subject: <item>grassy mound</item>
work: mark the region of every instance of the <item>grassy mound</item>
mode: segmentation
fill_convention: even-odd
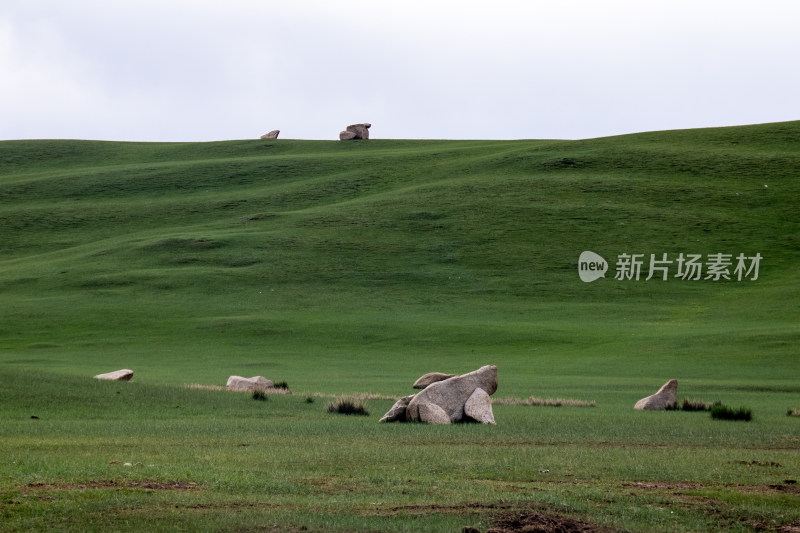
[[[377,140],[349,143],[289,140],[200,143],[121,143],[86,141],[0,141],[0,429],[5,460],[0,466],[0,511],[11,530],[107,531],[137,527],[142,530],[256,530],[277,524],[290,531],[454,531],[469,523],[487,530],[501,516],[556,517],[631,531],[728,531],[735,528],[777,529],[800,521],[794,473],[800,467],[795,417],[773,406],[796,406],[800,300],[800,121],[744,127],[662,132],[584,140],[455,141]],[[425,372],[466,373],[488,363],[499,367],[499,398],[590,398],[593,409],[534,409],[499,400],[494,407],[497,426],[378,425],[372,416],[330,416],[312,401],[363,392],[382,414]],[[703,416],[637,416],[631,408],[643,390],[654,390],[671,377],[698,395],[750,406],[759,416],[747,424],[721,424]],[[267,404],[221,390],[229,375],[259,375],[291,381],[293,394],[271,395]],[[577,258],[590,250],[608,262],[605,278],[582,282]],[[102,383],[90,377],[121,367],[136,371],[131,383]],[[684,259],[697,256],[703,267],[699,280],[677,276]],[[761,258],[758,273],[737,271],[737,256]],[[641,261],[638,279],[633,270],[617,271],[623,259]]]

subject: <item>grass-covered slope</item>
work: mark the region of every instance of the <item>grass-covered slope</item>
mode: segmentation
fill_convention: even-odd
[[[709,382],[744,379],[759,386],[778,385],[796,375],[800,286],[800,121],[744,127],[650,133],[579,141],[459,141],[377,140],[346,142],[278,140],[201,143],[122,143],[79,141],[1,141],[0,147],[0,365],[86,375],[127,366],[144,381],[221,384],[231,374],[264,374],[303,389],[331,392],[366,390],[404,394],[407,383],[426,371],[462,372],[490,363],[499,365],[503,392],[522,395],[540,381],[580,383],[580,379],[641,380],[657,385],[672,377]],[[614,280],[614,267],[619,254],[664,254],[761,254],[758,280],[643,280]],[[578,257],[583,250],[593,250],[610,262],[606,278],[585,284],[578,276]]]
[[[745,127],[651,133],[580,141],[241,141],[179,144],[70,141],[0,141],[0,511],[2,531],[176,531],[453,532],[468,525],[482,531],[564,530],[661,531],[795,531],[800,523],[798,421],[786,411],[799,408],[800,276],[800,122]],[[378,419],[426,371],[466,372],[485,364],[498,365],[499,385],[493,408],[497,425],[377,424]],[[738,281],[732,264],[726,281],[676,279],[677,264],[670,264],[670,279],[647,279],[650,255],[676,261],[680,254],[762,256],[758,278]],[[679,379],[679,397],[752,409],[752,422],[714,420],[708,413],[633,411],[633,404],[672,378]],[[287,381],[293,393],[255,401],[248,395],[182,384],[223,385],[231,373]],[[369,416],[344,416],[325,412],[331,394],[367,392]],[[579,276],[578,257],[590,250],[609,261],[607,277],[585,284]],[[530,396],[595,401],[595,407],[532,407],[513,400]],[[618,257],[643,253],[642,279],[614,279]],[[104,382],[90,376],[123,367],[136,370],[131,383]]]

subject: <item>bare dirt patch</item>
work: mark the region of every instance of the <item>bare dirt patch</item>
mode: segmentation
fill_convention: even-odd
[[[189,482],[171,481],[167,482],[145,481],[128,481],[105,480],[101,481],[93,481],[81,483],[50,483],[36,482],[27,484],[22,487],[23,492],[30,490],[57,490],[68,491],[77,490],[130,489],[149,490],[172,491],[188,491],[201,490],[200,486],[193,482]]]
[[[501,516],[496,519],[493,526],[486,531],[486,533],[610,533],[612,530],[586,522],[561,515],[536,512],[515,511]]]
[[[423,515],[435,513],[452,514],[463,514],[487,511],[494,511],[507,509],[511,508],[510,504],[496,503],[485,503],[476,502],[472,503],[456,504],[450,505],[428,504],[390,506],[377,505],[364,514],[375,516],[393,516],[399,513],[414,515]]]
[[[674,494],[679,494],[683,491],[697,491],[706,489],[723,488],[739,492],[743,494],[770,494],[775,493],[800,494],[800,486],[795,479],[785,479],[782,483],[770,484],[735,484],[731,483],[711,484],[704,484],[697,482],[628,482],[622,483],[623,487],[642,490],[665,491],[670,491]]]

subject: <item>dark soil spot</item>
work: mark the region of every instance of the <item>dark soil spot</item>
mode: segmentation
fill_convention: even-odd
[[[772,467],[781,467],[782,465],[776,462],[771,461],[767,462],[763,462],[752,460],[754,461],[732,461],[731,464],[739,464],[747,466]]]
[[[582,533],[607,532],[612,531],[583,521],[559,515],[534,512],[515,512],[496,519],[494,525],[485,533],[569,533],[578,532]]]
[[[40,482],[35,482],[23,486],[23,490],[76,490],[99,489],[134,489],[153,490],[176,491],[184,491],[199,490],[200,488],[196,483],[175,481],[169,482],[139,481],[121,481],[110,480],[106,481],[92,481],[84,483],[64,483],[52,484]]]

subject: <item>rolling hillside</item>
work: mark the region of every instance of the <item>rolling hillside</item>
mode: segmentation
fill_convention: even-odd
[[[284,140],[199,143],[126,143],[58,140],[0,141],[0,366],[84,375],[128,366],[145,382],[218,384],[231,374],[261,374],[295,383],[301,390],[402,392],[421,373],[433,370],[459,372],[497,363],[505,392],[525,395],[530,383],[570,378],[577,388],[585,380],[623,381],[642,377],[659,383],[676,376],[712,383],[749,379],[756,386],[788,386],[797,375],[800,338],[800,121],[743,127],[660,132],[576,141],[540,140],[500,141],[374,140],[349,142]],[[578,256],[589,249],[608,261],[607,277],[585,284],[578,276]],[[615,266],[624,254],[643,254],[641,279],[615,279]],[[701,280],[677,278],[679,254],[700,255],[705,266]],[[730,254],[729,279],[705,279],[712,254]],[[760,257],[758,274],[736,279],[736,256]],[[668,279],[646,279],[652,253],[657,260],[667,254]]]

